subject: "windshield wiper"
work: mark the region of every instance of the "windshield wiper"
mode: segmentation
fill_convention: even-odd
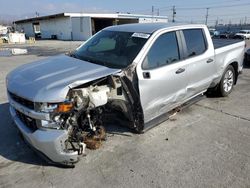
[[[101,61],[96,59],[93,59],[89,57],[84,56],[86,57],[80,57],[81,60],[96,64],[106,66],[106,62]]]
[[[75,54],[77,53],[71,53],[73,52],[66,54],[67,55],[74,58],[79,59],[83,61],[85,61],[96,64],[104,66],[111,68],[113,68],[112,65],[111,67],[109,62],[108,62],[95,59],[91,58],[87,56],[79,56]]]

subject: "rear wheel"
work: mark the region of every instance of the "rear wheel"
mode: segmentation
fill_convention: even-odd
[[[225,97],[229,95],[232,91],[235,81],[235,72],[234,68],[230,65],[229,65],[223,74],[222,78],[219,84],[217,90],[218,88],[218,92],[220,96]]]

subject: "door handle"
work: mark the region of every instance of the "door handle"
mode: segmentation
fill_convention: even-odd
[[[150,77],[150,72],[143,72],[143,77],[146,79],[150,79],[151,75]]]
[[[210,63],[214,61],[213,59],[209,59],[208,58],[207,63]]]
[[[184,68],[180,68],[174,73],[179,74],[185,71],[185,69]]]

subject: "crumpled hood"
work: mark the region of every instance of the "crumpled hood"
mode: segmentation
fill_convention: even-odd
[[[7,90],[17,95],[36,102],[59,102],[64,101],[68,92],[69,88],[75,87],[88,82],[105,76],[117,73],[121,71],[120,69],[113,69],[103,66],[95,64],[80,60],[64,55],[60,55],[49,58],[21,66],[11,72],[7,76]]]

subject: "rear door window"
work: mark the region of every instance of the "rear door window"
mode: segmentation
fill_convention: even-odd
[[[183,33],[185,38],[187,49],[188,57],[199,55],[205,52],[207,48],[207,46],[206,41],[204,37],[203,30],[201,29],[186,29],[188,30],[183,30]]]
[[[156,68],[173,63],[180,60],[179,49],[175,32],[170,32],[163,34],[156,39],[156,40],[149,51],[144,60],[142,66],[143,69],[151,69]]]

